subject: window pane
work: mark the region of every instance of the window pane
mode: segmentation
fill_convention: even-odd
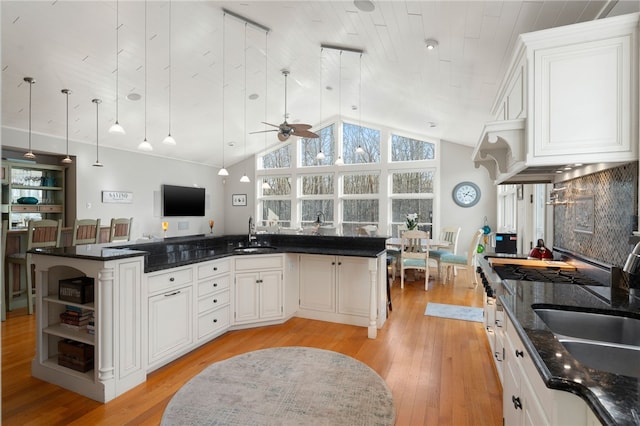
[[[344,222],[353,222],[361,224],[376,224],[379,219],[379,204],[378,200],[343,200],[343,218]]]
[[[368,163],[380,163],[380,131],[347,123],[343,123],[343,159],[345,164]],[[365,152],[357,155],[356,150],[360,145]]]
[[[392,161],[405,161],[424,160],[435,159],[435,145],[432,143],[400,136],[396,135],[392,135],[392,140],[391,153]]]
[[[287,144],[278,149],[266,154],[262,158],[262,168],[265,169],[286,168],[291,167],[291,145]]]
[[[379,175],[375,174],[359,174],[357,175],[345,175],[343,178],[343,194],[379,194]]]
[[[392,193],[397,194],[433,193],[433,189],[434,171],[424,171],[420,172],[414,172],[392,173]]]
[[[432,231],[431,226],[433,218],[433,199],[394,199],[391,201],[392,205],[392,231],[393,235],[397,235],[397,229],[399,224],[406,224],[406,215],[416,213],[418,216],[418,229],[431,232]]]
[[[333,215],[334,200],[303,200],[301,203],[301,221],[303,226],[312,224],[317,221],[319,214],[325,223],[326,224],[332,224],[334,220]]]
[[[322,129],[318,132],[319,138],[308,139],[306,138],[300,139],[301,153],[301,162],[302,166],[332,165],[334,161],[334,133],[335,124],[333,124]],[[317,155],[321,148],[325,158],[321,160],[317,160]]]
[[[302,195],[312,195],[333,194],[334,190],[333,175],[308,175],[302,177]]]
[[[270,185],[271,189],[262,189],[263,196],[282,196],[291,194],[291,177],[262,177],[262,182],[266,182]]]
[[[262,217],[261,219],[265,225],[270,221],[275,220],[282,227],[291,227],[291,200],[264,200],[262,203]]]

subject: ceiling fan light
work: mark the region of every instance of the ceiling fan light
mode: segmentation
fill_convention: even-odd
[[[145,138],[143,142],[142,142],[138,145],[138,149],[142,151],[153,151],[153,149],[152,145],[148,142],[146,138]]]
[[[126,133],[123,127],[116,121],[109,129],[108,131],[110,134],[125,135]]]
[[[163,140],[163,144],[173,146],[177,145],[175,139],[171,136],[170,132]]]
[[[250,179],[249,178],[246,174],[246,173],[240,178],[240,182],[243,183],[250,183]]]
[[[228,170],[224,167],[223,167],[219,170],[218,175],[221,176],[228,176],[229,174]]]

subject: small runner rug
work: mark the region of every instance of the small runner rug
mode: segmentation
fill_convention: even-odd
[[[395,421],[395,410],[392,395],[384,380],[373,370],[361,362],[337,352],[305,347],[282,347],[255,351],[233,357],[210,365],[184,385],[173,397],[166,408],[161,421],[162,425],[377,425],[393,425]]]
[[[481,308],[457,305],[443,304],[428,302],[424,315],[469,321],[483,322],[483,309]]]

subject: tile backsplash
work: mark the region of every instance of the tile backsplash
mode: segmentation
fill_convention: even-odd
[[[632,232],[638,230],[638,162],[624,165],[553,185],[558,191],[558,199],[567,203],[554,206],[554,245],[602,262],[622,266],[634,245],[628,243]]]

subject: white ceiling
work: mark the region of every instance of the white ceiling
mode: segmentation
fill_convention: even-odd
[[[99,107],[99,145],[134,151],[146,135],[155,149],[150,154],[222,166],[223,147],[227,166],[278,142],[275,133],[247,134],[266,128],[260,121],[281,124],[284,113],[284,79],[280,71],[288,68],[288,122],[317,124],[339,114],[357,123],[382,124],[404,131],[408,136],[435,137],[473,147],[485,122],[490,120],[490,109],[518,34],[639,10],[639,1],[374,1],[374,12],[361,12],[352,1],[148,1],[145,32],[145,1],[2,1],[2,126],[28,129],[28,85],[22,81],[26,75],[37,79],[32,88],[32,132],[65,138],[66,116],[64,88],[70,88],[69,139],[90,144],[96,142],[96,108],[92,98],[104,100]],[[118,75],[119,120],[127,132],[124,137],[107,133],[116,116],[116,79]],[[223,12],[223,8],[272,30],[268,33]],[[161,143],[168,132],[171,109],[171,132],[177,141],[175,148]],[[430,52],[425,49],[425,39],[437,39],[440,47]],[[116,74],[116,32],[119,46],[119,70]],[[134,92],[142,96],[137,102],[125,98]],[[341,50],[321,49],[322,44],[340,46]],[[363,49],[363,57],[344,48]],[[260,95],[256,100],[246,99],[252,94]]]

